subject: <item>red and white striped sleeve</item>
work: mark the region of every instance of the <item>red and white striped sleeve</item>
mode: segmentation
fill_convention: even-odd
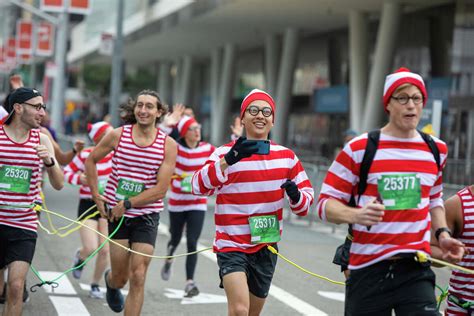
[[[219,147],[215,150],[210,156],[203,167],[199,170],[195,172],[192,178],[192,194],[197,195],[212,195],[214,192],[228,181],[228,168],[223,173],[220,166],[220,161],[223,156],[228,152],[231,147],[230,144]]]
[[[78,155],[76,155],[73,159],[68,165],[64,167],[64,180],[73,185],[81,185],[80,179],[80,175],[84,172],[85,168],[84,164],[86,159],[89,154],[89,151],[84,150]]]
[[[318,201],[317,208],[317,212],[320,219],[324,221],[327,221],[325,206],[328,199],[335,199],[340,201],[345,204],[348,203],[352,194],[354,185],[357,183],[359,171],[358,169],[359,164],[354,160],[354,153],[351,146],[354,140],[344,146],[344,147],[333,162],[330,167],[323,182]]]
[[[314,201],[314,191],[309,179],[299,159],[295,155],[293,161],[293,165],[290,171],[290,179],[297,184],[299,190],[301,194],[299,202],[293,203],[290,198],[289,200],[290,201],[289,205],[293,213],[299,216],[306,216],[310,208]]]
[[[438,139],[433,137],[439,150],[441,163],[440,169],[438,172],[437,178],[434,184],[430,190],[430,200],[429,209],[432,209],[436,207],[444,207],[444,203],[442,198],[443,194],[443,186],[442,173],[447,161],[448,150],[446,144]]]

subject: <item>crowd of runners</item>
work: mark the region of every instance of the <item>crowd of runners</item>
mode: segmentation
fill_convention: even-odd
[[[170,222],[170,236],[166,254],[172,258],[185,232],[188,254],[185,265],[184,295],[189,298],[200,294],[194,275],[198,257],[195,253],[207,210],[207,196],[216,195],[214,214],[215,230],[213,250],[216,254],[220,280],[227,298],[229,315],[260,315],[268,295],[277,262],[277,255],[268,249],[269,244],[276,249],[282,235],[283,209],[287,206],[296,216],[306,216],[312,209],[324,221],[350,225],[346,242],[337,249],[334,261],[346,274],[345,315],[439,315],[435,293],[435,277],[429,261],[417,260],[419,252],[470,269],[474,269],[474,185],[469,185],[443,202],[443,171],[448,155],[448,148],[442,140],[418,131],[417,126],[428,97],[423,78],[404,67],[386,77],[382,103],[389,122],[378,130],[356,136],[354,131],[329,168],[316,202],[312,185],[300,161],[293,151],[269,139],[279,107],[268,93],[254,88],[242,101],[239,115],[234,122],[229,142],[223,145],[205,143],[201,138],[201,127],[191,108],[175,104],[171,112],[155,91],[145,89],[121,108],[123,126],[115,127],[104,121],[88,124],[88,135],[95,146],[84,149],[84,142],[76,142],[72,151],[63,152],[48,129],[42,126],[47,110],[40,92],[33,88],[26,88],[15,73],[11,78],[11,89],[3,104],[4,113],[0,127],[0,299],[4,315],[21,315],[24,301],[29,299],[25,281],[35,250],[39,217],[38,208],[43,203],[41,189],[45,171],[52,187],[58,191],[67,183],[80,187],[77,216],[85,226],[80,229],[81,247],[71,254],[72,277],[80,280],[87,258],[106,240],[93,229],[115,241],[98,250],[89,296],[105,300],[112,311],[129,315],[139,315],[145,299],[144,288],[148,269],[155,247],[160,218],[167,209]],[[474,311],[474,275],[454,269],[450,282],[446,315],[472,315]],[[163,280],[170,280],[174,264],[171,258],[163,261],[161,275]],[[130,291],[125,300],[121,290],[128,282]],[[106,293],[99,289],[103,277]]]

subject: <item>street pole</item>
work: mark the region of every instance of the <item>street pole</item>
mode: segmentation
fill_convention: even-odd
[[[117,20],[116,29],[116,35],[115,39],[112,60],[112,73],[109,102],[109,113],[111,117],[111,122],[114,127],[118,127],[120,124],[119,109],[119,105],[121,93],[122,83],[122,70],[123,48],[123,26],[124,4],[124,0],[118,0]]]
[[[36,88],[36,59],[35,57],[37,44],[38,42],[38,31],[37,33],[38,24],[37,20],[35,16],[32,16],[32,52],[31,56],[30,73],[30,85],[32,88]]]
[[[69,0],[64,0],[64,10],[59,15],[59,22],[57,28],[57,34],[55,46],[55,61],[56,71],[53,82],[52,102],[51,107],[52,112],[51,119],[53,128],[60,133],[64,132],[64,128],[62,123],[65,101],[65,91],[67,87],[65,83],[66,71],[67,38],[68,32],[68,18],[69,16],[67,10],[69,6]]]

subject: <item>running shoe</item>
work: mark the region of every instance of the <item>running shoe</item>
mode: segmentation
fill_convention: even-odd
[[[163,280],[167,281],[170,279],[172,271],[171,266],[172,268],[172,261],[168,260],[165,260],[165,264],[163,266],[161,270],[161,276]]]
[[[109,287],[107,279],[108,274],[110,273],[110,269],[109,269],[105,272],[104,276],[106,287],[107,288],[106,295],[106,300],[109,306],[114,312],[119,313],[124,309],[124,298],[120,290],[121,289],[114,289],[110,287]]]
[[[196,296],[200,293],[199,290],[194,281],[187,283],[184,290],[184,297],[188,297],[189,298],[195,296]]]
[[[81,259],[80,258],[80,249],[77,249],[76,253],[75,254],[73,262],[73,266],[74,270],[72,272],[73,277],[76,279],[80,279],[81,277],[84,266],[77,268],[79,266],[85,262]]]
[[[101,291],[98,284],[91,284],[91,288],[89,293],[89,297],[97,299],[103,299],[104,297],[104,293],[102,292]]]

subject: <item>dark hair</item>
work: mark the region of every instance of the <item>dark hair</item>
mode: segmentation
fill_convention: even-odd
[[[168,106],[162,103],[161,99],[156,91],[147,89],[143,90],[137,94],[135,100],[131,99],[125,104],[120,105],[120,117],[125,124],[135,124],[137,121],[135,117],[134,110],[137,104],[138,97],[142,95],[149,95],[155,97],[157,100],[157,105],[158,109],[162,114],[156,121],[155,123],[159,123],[163,119],[164,115],[168,112]]]

